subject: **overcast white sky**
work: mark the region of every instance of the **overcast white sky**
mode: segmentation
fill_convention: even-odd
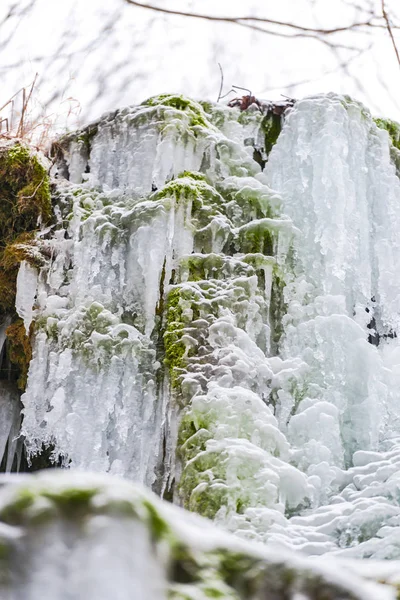
[[[377,32],[370,38],[357,33],[337,40],[363,49],[370,48],[351,61],[346,74],[337,64],[349,58],[350,54],[340,50],[339,55],[315,41],[302,39],[290,40],[249,31],[236,26],[162,15],[126,5],[123,0],[37,0],[34,8],[22,20],[11,19],[7,27],[1,29],[0,43],[10,34],[11,39],[0,52],[0,105],[22,86],[29,83],[38,71],[39,77],[37,100],[45,104],[53,95],[59,95],[48,111],[64,113],[72,107],[73,114],[68,123],[71,128],[78,112],[83,123],[119,106],[141,102],[150,95],[170,91],[215,100],[218,95],[220,77],[218,62],[223,66],[226,92],[233,83],[248,88],[261,98],[278,98],[281,93],[299,97],[317,92],[336,91],[349,94],[364,102],[373,112],[400,120],[400,69],[386,33]],[[224,0],[152,0],[153,4],[165,7],[222,15],[257,15],[328,27],[341,25],[354,19],[353,11],[348,7],[349,0]],[[10,7],[17,0],[1,0],[0,20]],[[395,10],[400,0],[386,0],[389,8]],[[28,4],[29,0],[19,0],[18,5]],[[365,7],[369,0],[358,0]]]

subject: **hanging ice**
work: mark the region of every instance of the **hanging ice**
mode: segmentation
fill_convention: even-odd
[[[18,315],[23,319],[26,332],[29,336],[29,331],[33,316],[33,307],[36,295],[37,287],[37,269],[31,266],[26,260],[21,262],[17,278],[17,289],[15,305]]]

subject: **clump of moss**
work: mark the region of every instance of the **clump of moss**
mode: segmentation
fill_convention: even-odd
[[[22,488],[18,493],[13,499],[13,501],[9,503],[2,507],[1,512],[1,520],[9,524],[15,524],[20,522],[21,515],[33,505],[35,501],[35,494],[30,490],[26,488]]]
[[[19,143],[0,149],[0,193],[2,200],[0,207],[0,247],[12,240],[19,233],[36,230],[39,218],[44,222],[48,222],[51,217],[51,202],[49,178],[45,168],[33,154],[25,147]]]
[[[239,238],[240,248],[246,253],[251,253],[255,254],[260,253],[265,256],[274,256],[274,233],[267,227],[261,224],[255,224],[250,226],[242,228],[239,233]]]
[[[272,113],[268,113],[263,120],[261,126],[264,133],[265,145],[265,151],[267,155],[269,154],[276,142],[278,138],[282,128],[282,121],[281,116],[276,115]]]
[[[17,384],[19,389],[24,390],[26,387],[29,365],[32,355],[32,350],[30,341],[30,337],[26,333],[25,326],[22,319],[18,319],[6,329],[6,335],[8,342],[8,356],[11,363],[17,366],[19,373]]]
[[[185,178],[174,179],[165,184],[165,185],[161,190],[156,192],[156,199],[160,199],[172,197],[175,197],[178,201],[182,198],[191,198],[195,199],[201,197],[201,190],[198,189],[198,185],[194,179],[188,180],[189,178],[185,177]]]
[[[170,376],[170,380],[172,388],[178,388],[180,384],[181,375],[185,367],[184,357],[186,349],[184,344],[181,339],[183,334],[184,324],[182,320],[182,307],[180,306],[181,292],[181,288],[173,288],[169,293],[167,298],[166,309],[167,321],[166,330],[164,335],[165,357],[164,361],[169,370]]]
[[[394,121],[387,119],[375,118],[374,121],[378,127],[387,131],[391,139],[393,146],[398,150],[400,150],[400,124]]]
[[[36,266],[40,266],[40,255],[34,237],[39,223],[48,223],[51,218],[51,199],[49,179],[46,169],[28,148],[18,142],[0,147],[0,318],[9,315],[16,319],[15,309],[16,282],[19,264],[23,260],[27,260]],[[29,362],[31,357],[31,347],[21,319],[17,319],[7,330],[9,360],[19,368],[18,387],[25,389]]]
[[[15,298],[16,292],[15,292],[17,272],[11,272],[0,269],[0,311],[3,315],[13,308],[15,304]]]
[[[287,312],[287,307],[284,294],[286,283],[284,275],[276,265],[273,271],[272,287],[271,291],[270,308],[271,340],[273,352],[278,352],[279,344],[284,331],[283,325],[282,323],[283,317]]]
[[[51,215],[51,198],[48,173],[36,156],[32,155],[26,147],[18,143],[0,148],[0,299],[0,313],[11,313],[14,308],[18,265],[23,260],[28,260],[36,266],[39,254],[34,252],[34,233],[38,226],[39,221],[46,223],[50,221]]]
[[[81,132],[77,137],[77,141],[81,143],[85,147],[88,157],[90,156],[91,148],[92,141],[98,132],[98,124],[93,124],[95,125],[90,125],[83,130]]]
[[[27,232],[19,235],[13,242],[8,244],[5,248],[0,263],[0,267],[5,270],[8,271],[17,267],[24,260],[28,262],[33,266],[40,268],[44,263],[44,258],[40,251],[33,232]]]
[[[225,210],[223,198],[212,185],[208,184],[205,176],[197,172],[191,172],[185,171],[176,178],[171,180],[165,184],[163,188],[153,194],[152,199],[159,200],[171,198],[175,198],[177,203],[191,202],[191,217],[195,222],[196,229],[199,230],[209,224],[212,215]]]
[[[63,512],[65,516],[75,516],[81,512],[88,512],[93,498],[96,494],[98,490],[95,488],[90,488],[80,487],[78,488],[70,488],[54,492],[45,490],[41,492],[41,495],[51,501]]]
[[[144,500],[143,505],[147,512],[147,517],[150,525],[152,536],[154,541],[157,542],[172,535],[169,525],[161,516],[154,505],[148,500]]]
[[[189,123],[190,127],[199,126],[209,129],[210,125],[207,121],[206,114],[203,108],[200,104],[181,95],[171,94],[162,94],[150,98],[142,103],[143,106],[157,107],[158,106],[168,107],[185,112],[190,116]]]
[[[197,254],[195,255],[191,255],[181,260],[180,267],[181,271],[187,271],[189,280],[194,282],[214,278],[218,279],[225,266],[224,258],[220,255],[216,254],[201,255]]]
[[[194,180],[199,181],[207,181],[206,176],[203,174],[199,172],[184,171],[178,175],[177,178],[181,178],[188,177]]]

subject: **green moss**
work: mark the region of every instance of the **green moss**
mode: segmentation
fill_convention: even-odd
[[[183,198],[189,198],[191,197],[196,198],[200,197],[200,192],[198,187],[198,183],[194,179],[185,177],[186,178],[175,179],[169,182],[159,191],[154,194],[157,199],[161,199],[169,197],[175,197],[178,201]]]
[[[284,290],[286,283],[284,275],[281,271],[278,266],[275,265],[273,272],[270,306],[271,341],[271,352],[278,352],[280,341],[284,330],[282,320],[287,311],[287,307],[284,295]]]
[[[267,155],[269,154],[276,142],[278,138],[281,131],[282,125],[282,120],[280,116],[273,114],[269,114],[263,119],[262,124],[262,129],[264,133],[265,145],[265,151]]]
[[[206,587],[203,587],[202,590],[207,598],[226,598],[226,594],[222,591],[217,589],[218,588],[213,588],[210,586]]]
[[[2,508],[0,512],[0,516],[1,520],[9,524],[15,524],[21,522],[21,517],[25,511],[33,505],[35,501],[35,495],[32,491],[27,488],[22,488],[18,493],[12,500],[9,504],[7,504]]]
[[[17,143],[10,147],[0,148],[0,193],[2,200],[0,207],[0,246],[4,246],[18,234],[36,229],[39,217],[45,224],[51,219],[51,201],[49,179],[46,170],[36,157],[25,147]]]
[[[196,181],[207,181],[206,176],[203,174],[199,172],[184,171],[177,176],[179,178],[185,177],[188,177]]]
[[[76,515],[77,512],[87,512],[90,506],[92,499],[96,494],[98,490],[94,488],[69,488],[54,492],[43,490],[40,495],[52,501],[65,515],[69,516]]]
[[[164,335],[165,358],[164,363],[169,368],[170,380],[172,388],[179,388],[182,374],[185,369],[186,364],[184,358],[187,349],[181,339],[183,333],[184,325],[182,321],[182,309],[180,305],[181,297],[181,288],[177,287],[171,290],[168,295],[166,305],[166,329]]]
[[[3,521],[12,524],[18,524],[24,521],[27,517],[37,523],[55,514],[55,510],[59,510],[63,515],[70,518],[74,518],[85,513],[89,512],[91,501],[98,491],[96,488],[72,488],[62,489],[55,491],[44,489],[36,491],[28,488],[22,488],[17,494],[1,511],[0,516]],[[49,501],[44,507],[40,501],[41,497]]]
[[[211,241],[213,233],[208,227],[213,218],[225,212],[225,206],[223,197],[216,191],[214,187],[208,184],[204,177],[200,173],[184,172],[177,178],[170,181],[160,190],[152,194],[151,198],[155,204],[161,200],[165,209],[170,207],[164,203],[167,203],[174,199],[177,205],[190,209],[186,211],[184,216],[186,225],[191,228],[195,236],[195,246],[199,245],[201,250],[206,252],[210,250]]]
[[[211,115],[213,111],[215,104],[214,106],[211,102],[205,101],[199,101],[199,103],[207,114],[210,115]]]
[[[16,282],[18,269],[8,270],[9,271],[0,270],[0,314],[4,314],[8,312],[13,311],[15,305],[16,287]]]
[[[281,212],[281,203],[276,193],[265,189],[253,188],[247,185],[241,186],[235,181],[223,181],[217,185],[217,190],[223,197],[226,203],[226,208],[227,214],[238,226],[242,225],[244,221],[251,221],[255,219],[270,218],[280,217]]]
[[[52,212],[49,178],[46,170],[35,155],[26,147],[19,142],[0,147],[0,318],[10,314],[16,320],[15,309],[16,281],[20,262],[26,260],[37,267],[44,263],[34,238],[40,220],[44,225],[50,221]],[[21,390],[25,388],[29,363],[31,356],[31,348],[21,320],[17,319],[7,330],[9,360],[20,369],[18,384]]]
[[[249,254],[256,254],[260,253],[266,256],[274,256],[274,232],[267,226],[262,223],[255,222],[247,227],[240,228],[239,237],[239,246],[242,252]]]
[[[163,539],[172,535],[171,530],[168,524],[159,514],[157,510],[154,506],[150,501],[144,500],[143,505],[146,509],[148,514],[152,536],[154,541],[157,542]]]
[[[200,491],[196,490],[196,486],[191,487],[197,479],[199,484],[203,482],[198,473],[196,478],[186,478],[180,487],[180,492],[185,500],[184,505],[187,509],[209,519],[213,520],[218,512],[223,507],[228,507],[229,503],[229,491],[224,483],[221,482],[210,485]],[[189,489],[192,490],[189,496]]]
[[[209,254],[195,254],[183,259],[180,264],[180,271],[188,273],[188,279],[195,282],[214,278],[219,279],[227,262],[226,257],[218,254],[211,253]]]
[[[201,173],[184,172],[179,177],[168,182],[161,190],[154,193],[152,197],[157,200],[165,198],[175,197],[177,201],[181,201],[185,199],[190,199],[193,201],[192,212],[193,213],[206,206],[221,206],[223,202],[222,198],[216,190],[206,182],[205,178]]]
[[[210,126],[203,108],[200,104],[181,95],[162,94],[150,98],[142,103],[143,106],[155,107],[159,106],[172,108],[187,113],[189,117],[189,123],[190,127],[201,126],[199,127],[209,128]]]
[[[28,262],[33,266],[39,268],[45,263],[44,258],[40,253],[38,245],[33,232],[27,232],[21,234],[11,243],[6,246],[1,259],[0,267],[8,271],[18,266],[24,260]]]
[[[387,119],[375,118],[374,121],[378,127],[387,131],[389,135],[393,145],[397,150],[400,150],[400,124],[394,121]]]
[[[209,431],[211,428],[209,423],[205,416],[196,415],[189,409],[182,415],[179,425],[177,451],[181,458],[186,462],[190,460],[206,449],[207,441],[213,437],[211,432]]]
[[[28,262],[33,266],[39,268],[44,264],[44,258],[34,237],[34,232],[28,232],[17,235],[14,240],[9,242],[0,252],[0,316],[14,313],[16,290],[16,283],[18,272],[20,262],[24,260]]]
[[[117,357],[122,360],[128,359],[139,352],[143,361],[147,360],[154,361],[153,350],[146,345],[143,340],[131,335],[130,325],[123,322],[121,318],[95,301],[87,306],[81,306],[78,311],[69,312],[61,319],[51,315],[37,319],[35,326],[37,330],[44,330],[49,340],[53,342],[59,352],[67,348],[72,349],[75,356],[79,356],[91,370],[98,371],[108,367],[113,359]],[[125,313],[124,320],[128,317]]]
[[[96,125],[91,125],[86,128],[77,136],[76,141],[81,142],[84,146],[86,150],[88,157],[90,156],[92,140],[98,132],[98,125],[94,124]]]
[[[48,174],[36,156],[19,143],[13,145],[0,148],[0,295],[0,312],[4,314],[13,311],[15,302],[16,280],[19,262],[24,259],[32,262],[34,256],[39,256],[32,251],[34,232],[38,226],[38,219],[47,224],[51,217],[51,200]]]

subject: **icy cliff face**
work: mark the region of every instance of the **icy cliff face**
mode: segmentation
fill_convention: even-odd
[[[23,262],[18,276],[17,309],[27,328],[34,319],[33,353],[23,405],[22,435],[31,456],[50,446],[53,459],[66,466],[121,475],[144,483],[174,502],[210,518],[240,537],[276,543],[314,555],[332,552],[375,558],[400,557],[400,506],[398,490],[400,356],[396,334],[399,325],[400,189],[388,133],[378,128],[364,106],[332,94],[301,100],[285,114],[282,131],[265,164],[270,120],[254,106],[247,111],[200,104],[175,96],[159,96],[140,106],[116,112],[59,142],[57,190],[54,195],[56,225],[47,233],[47,261],[37,271]]]

